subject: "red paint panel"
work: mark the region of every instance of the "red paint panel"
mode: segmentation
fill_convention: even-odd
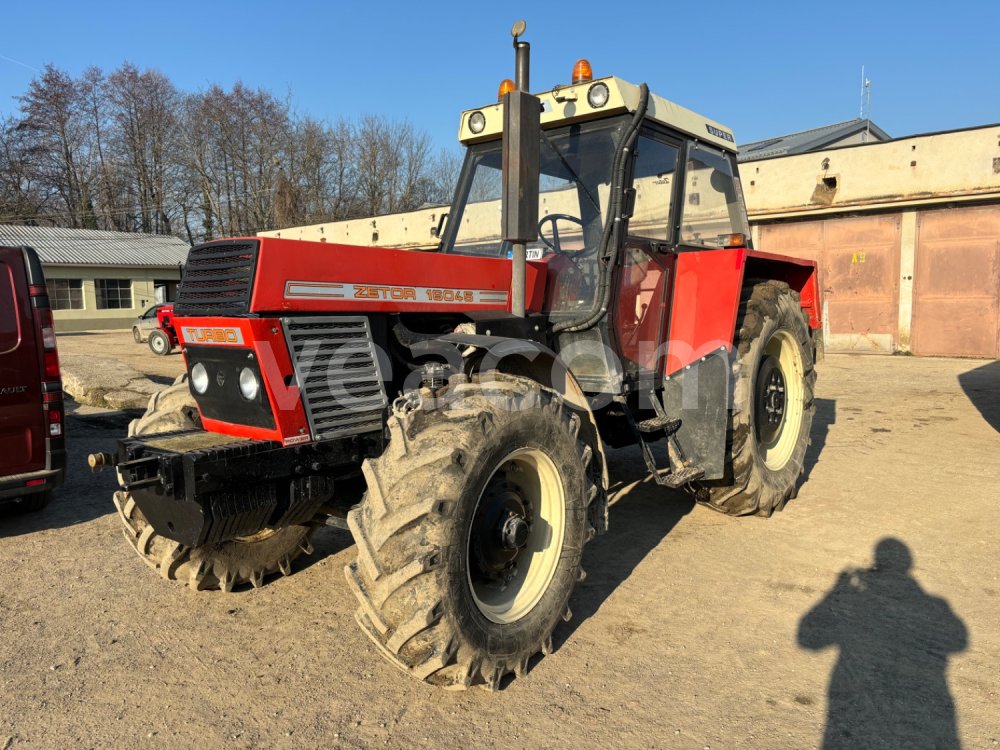
[[[479,311],[510,312],[510,260],[260,237],[261,245],[251,304],[252,312],[474,312]],[[545,263],[528,263],[526,271],[526,310],[541,311],[545,284]]]
[[[669,375],[721,348],[727,351],[731,349],[747,251],[742,249],[678,252],[673,288],[665,371]]]
[[[229,347],[252,348],[261,370],[262,378],[274,416],[276,427],[271,429],[231,423],[202,416],[204,428],[212,432],[243,438],[273,440],[287,444],[302,442],[304,436],[310,436],[308,424],[297,385],[286,385],[286,378],[294,384],[294,371],[279,319],[260,318],[176,317],[175,322],[180,343]],[[192,331],[213,332],[212,334],[203,333],[199,340],[185,340]],[[231,340],[230,331],[238,332],[238,341]]]

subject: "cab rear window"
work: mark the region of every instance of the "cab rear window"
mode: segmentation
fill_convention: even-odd
[[[17,302],[15,295],[15,284],[14,269],[7,263],[0,260],[0,353],[8,352],[16,348],[20,340],[20,325]]]

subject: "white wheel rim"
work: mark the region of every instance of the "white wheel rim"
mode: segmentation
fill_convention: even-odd
[[[488,487],[500,472],[507,474],[520,490],[533,509],[533,518],[527,540],[516,559],[517,569],[513,579],[504,587],[484,581],[473,582],[472,569],[475,563],[471,556],[467,563],[467,578],[475,603],[482,614],[493,622],[501,624],[511,623],[527,615],[538,603],[548,589],[557,569],[563,545],[566,524],[565,493],[559,473],[552,459],[539,448],[522,448],[509,453],[492,473],[477,501],[476,512]],[[466,550],[469,555],[472,538],[472,524],[466,542]]]
[[[162,338],[158,336],[153,336],[153,348],[158,352],[163,351],[165,347],[164,346]]]
[[[804,366],[799,345],[795,339],[788,331],[779,330],[771,336],[764,348],[764,355],[773,357],[778,361],[784,381],[785,389],[785,402],[783,423],[777,435],[769,442],[760,442],[759,447],[760,453],[766,466],[773,471],[781,470],[791,458],[797,445],[804,412]]]

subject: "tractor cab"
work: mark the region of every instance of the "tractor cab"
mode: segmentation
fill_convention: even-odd
[[[667,352],[665,310],[679,252],[749,248],[749,231],[736,162],[736,147],[730,129],[614,76],[592,80],[588,61],[582,60],[574,67],[574,83],[537,95],[540,107],[536,240],[527,244],[526,259],[546,274],[545,292],[540,311],[558,335],[553,343],[587,391],[620,393],[625,381],[660,372]],[[503,183],[503,102],[462,112],[459,137],[468,150],[440,245],[444,253],[510,258],[514,244],[504,238],[501,223]],[[612,306],[615,314],[595,319]]]

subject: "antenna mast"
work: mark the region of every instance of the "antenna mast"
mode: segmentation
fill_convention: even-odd
[[[871,131],[871,80],[865,76],[865,68],[862,64],[861,73],[861,92],[859,112],[859,119],[866,120],[866,129],[863,138],[863,142],[867,142]]]

